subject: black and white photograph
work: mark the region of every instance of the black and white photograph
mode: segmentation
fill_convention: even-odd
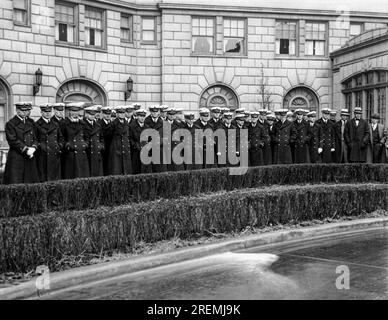
[[[388,0],[379,0],[49,0],[0,0],[0,300],[125,300],[140,314],[136,319],[246,319],[252,300],[388,300]]]

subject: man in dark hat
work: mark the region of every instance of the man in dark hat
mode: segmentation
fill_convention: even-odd
[[[125,108],[125,119],[128,124],[131,124],[129,123],[133,120],[134,110],[134,106],[132,105],[126,105]]]
[[[272,157],[271,140],[269,134],[269,124],[267,120],[267,115],[269,115],[271,111],[262,109],[257,112],[253,112],[254,115],[255,113],[255,118],[257,113],[259,114],[257,124],[258,125],[262,126],[267,133],[268,137],[268,141],[264,141],[264,145],[262,149],[263,159],[263,165],[268,165],[272,164]],[[251,119],[254,120],[252,116],[251,114]]]
[[[266,117],[266,121],[268,125],[267,127],[269,139],[270,141],[270,149],[266,156],[268,157],[268,162],[265,162],[266,160],[264,156],[264,161],[266,165],[268,165],[273,164],[274,158],[275,145],[274,141],[275,137],[275,124],[277,120],[276,116],[272,113],[268,113]]]
[[[166,167],[167,171],[179,171],[184,170],[184,164],[178,164],[174,163],[173,154],[174,149],[179,143],[179,141],[173,141],[173,136],[175,131],[176,131],[182,127],[180,123],[176,119],[177,115],[177,111],[175,108],[171,107],[167,110],[167,119],[165,123],[165,127],[166,125],[170,125],[171,140],[166,143],[168,144],[163,144],[164,148],[165,148],[164,152],[170,151],[170,159],[169,163],[166,164]],[[170,146],[167,145],[171,142]],[[170,150],[167,149],[170,148]]]
[[[369,125],[370,133],[370,143],[367,148],[367,163],[381,163],[385,162],[385,143],[387,138],[384,126],[379,123],[380,119],[380,115],[376,113],[371,116],[371,124]]]
[[[9,151],[7,157],[3,179],[3,184],[24,183],[32,183],[39,182],[39,178],[35,153],[38,147],[36,127],[33,122],[27,119],[28,115],[31,111],[33,105],[29,102],[19,102],[15,104],[16,110],[16,115],[6,123],[5,128],[6,137],[9,147]]]
[[[82,122],[79,118],[79,114],[83,111],[84,103],[80,102],[70,103],[67,106],[68,110],[68,116],[60,127],[64,140],[64,164],[63,179],[70,179],[90,176],[90,171],[87,153],[89,142],[85,137],[84,126]]]
[[[225,112],[223,116],[224,121],[222,125],[219,129],[224,131],[225,139],[226,140],[222,142],[220,141],[219,140],[216,146],[216,152],[218,167],[228,167],[232,166],[229,160],[230,160],[229,155],[229,140],[230,136],[229,132],[234,133],[235,137],[236,135],[236,127],[233,123],[233,113],[231,112]],[[237,146],[235,148],[237,151]],[[234,142],[237,143],[237,141]]]
[[[143,141],[140,141],[141,133],[149,127],[145,124],[146,110],[141,108],[135,111],[135,116],[136,120],[132,120],[129,126],[130,132],[129,131],[130,137],[132,156],[132,166],[133,174],[150,173],[152,170],[151,166],[143,164],[141,160],[141,151],[144,146],[147,142]]]
[[[61,179],[61,156],[64,145],[64,139],[60,127],[59,122],[53,120],[52,113],[53,105],[51,104],[40,105],[41,113],[41,118],[37,120],[36,124],[37,130],[37,140],[39,144],[37,155],[37,160],[40,182],[57,180]]]
[[[354,117],[352,120],[348,121],[345,127],[344,139],[349,149],[349,162],[354,163],[365,163],[367,159],[367,146],[370,142],[370,137],[369,126],[367,122],[362,118],[362,108],[356,107],[354,110]]]
[[[287,120],[288,109],[281,109],[275,111],[279,116],[279,121],[275,124],[275,128],[274,139],[275,147],[273,163],[276,164],[292,164],[292,157],[291,144],[295,142],[296,136],[296,132],[293,123]]]
[[[199,113],[199,117],[194,123],[198,129],[204,130],[202,131],[204,132],[208,130],[212,133],[213,133],[213,129],[210,123],[209,124],[210,118],[210,110],[207,108],[200,108]],[[206,162],[207,143],[211,144],[213,143],[215,149],[216,147],[217,141],[209,137],[205,135],[202,142],[201,147],[203,151],[203,165],[202,163],[203,168],[212,168],[217,167],[217,159],[215,154],[213,158],[214,159],[207,161]],[[213,149],[213,154],[216,152]]]
[[[96,119],[96,115],[100,112],[100,108],[97,106],[89,106],[84,109],[85,113],[85,117],[82,121],[84,128],[85,137],[89,144],[87,151],[91,177],[97,176],[101,176],[104,174],[103,167],[103,157],[102,153],[105,147],[104,140],[104,136],[102,128],[99,121]]]
[[[211,118],[209,121],[210,126],[214,129],[212,130],[215,131],[219,128],[220,128],[222,122],[221,121],[221,111],[222,111],[220,107],[215,106],[210,109],[211,113]]]
[[[343,108],[340,112],[340,120],[334,124],[335,138],[335,159],[334,159],[336,163],[348,163],[348,148],[345,142],[344,137],[346,123],[348,122],[349,118],[350,115],[348,110]]]
[[[310,163],[309,146],[309,141],[310,143],[312,133],[310,129],[309,123],[303,120],[304,111],[301,109],[296,109],[295,111],[296,119],[293,123],[296,133],[296,139],[294,145],[294,163]]]

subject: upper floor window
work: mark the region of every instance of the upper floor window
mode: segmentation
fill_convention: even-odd
[[[326,51],[326,23],[307,22],[305,31],[306,35],[305,46],[305,54],[312,56],[324,56]]]
[[[214,24],[214,18],[192,18],[192,49],[193,53],[204,54],[214,54],[214,35],[215,31]]]
[[[363,23],[352,23],[354,22],[350,23],[350,36],[353,37],[358,35],[362,33],[363,31]]]
[[[224,21],[224,53],[240,54],[241,55],[245,53],[245,20],[241,19],[233,19],[225,18]]]
[[[91,46],[99,47],[104,48],[104,11],[94,8],[88,7],[85,11],[85,39],[86,45]]]
[[[156,43],[156,21],[155,17],[142,17],[142,42]]]
[[[296,55],[297,33],[297,23],[289,21],[276,21],[276,54]]]
[[[122,14],[121,17],[121,40],[125,42],[132,42],[133,40],[132,34],[133,26],[133,20],[131,15]]]
[[[30,17],[30,0],[13,0],[13,19],[16,24],[23,25],[29,25]]]
[[[76,27],[77,29],[75,10],[75,6],[71,4],[63,3],[55,3],[55,30],[56,40],[58,41],[70,43],[75,43]]]

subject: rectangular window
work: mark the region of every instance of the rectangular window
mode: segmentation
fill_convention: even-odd
[[[345,96],[345,105],[348,110],[351,110],[352,108],[352,93],[347,93]]]
[[[362,109],[362,91],[359,91],[355,92],[355,107],[361,107]]]
[[[155,17],[142,17],[142,41],[144,42],[155,43],[156,41],[156,22]]]
[[[367,84],[373,84],[374,82],[374,72],[369,72],[368,74],[367,72],[366,80]]]
[[[91,46],[99,47],[104,48],[104,39],[105,35],[104,30],[104,11],[94,8],[86,8],[85,13],[85,39],[86,45]]]
[[[241,19],[234,19],[224,18],[224,37],[223,41],[224,47],[224,53],[241,55],[245,54],[245,20]]]
[[[133,20],[131,15],[122,14],[121,17],[121,40],[125,42],[132,42],[132,36],[133,24]]]
[[[70,4],[60,3],[55,3],[55,29],[56,41],[71,43],[75,43],[76,26],[75,11],[75,6]]]
[[[356,86],[358,87],[363,85],[362,76],[363,75],[359,75],[356,79]]]
[[[386,82],[388,77],[387,76],[388,72],[384,71],[378,71],[378,81],[379,83],[383,83]]]
[[[214,18],[192,18],[192,52],[200,54],[214,54],[214,39],[215,27]]]
[[[385,123],[387,108],[387,101],[386,97],[387,91],[387,87],[378,89],[377,94],[378,94],[377,101],[377,111],[380,115],[380,117]]]
[[[350,23],[350,37],[353,37],[358,35],[362,33],[363,31],[363,23]]]
[[[297,23],[289,21],[276,21],[276,54],[296,55],[297,35]]]
[[[366,93],[366,99],[367,97],[366,106],[366,120],[369,122],[371,118],[374,108],[374,91],[373,89],[371,90],[367,90]]]
[[[315,56],[325,56],[326,48],[326,23],[306,22],[306,30],[305,53],[306,55]]]
[[[13,0],[13,18],[15,23],[21,25],[29,25],[30,7],[30,0]]]

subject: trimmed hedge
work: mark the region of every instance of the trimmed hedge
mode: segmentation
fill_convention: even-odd
[[[113,208],[104,207],[95,210],[71,211],[61,213],[55,212],[31,216],[0,219],[0,271],[27,271],[41,264],[51,265],[65,255],[96,254],[118,251],[129,252],[139,242],[152,242],[170,239],[176,236],[185,239],[198,234],[202,235],[207,229],[222,232],[242,231],[246,226],[259,227],[274,224],[337,216],[355,215],[380,209],[388,209],[388,184],[345,184],[341,185],[281,186],[259,189],[245,189],[228,192],[221,192],[198,196],[159,200]]]
[[[163,198],[173,198],[217,191],[259,187],[274,185],[285,185],[313,183],[343,183],[388,182],[388,164],[310,164],[308,165],[271,166],[255,167],[249,168],[247,173],[243,175],[230,175],[227,168],[138,175],[116,176],[68,180],[35,184],[0,185],[0,217],[14,217],[26,215],[32,215],[52,211],[79,210],[104,206],[114,206]]]

